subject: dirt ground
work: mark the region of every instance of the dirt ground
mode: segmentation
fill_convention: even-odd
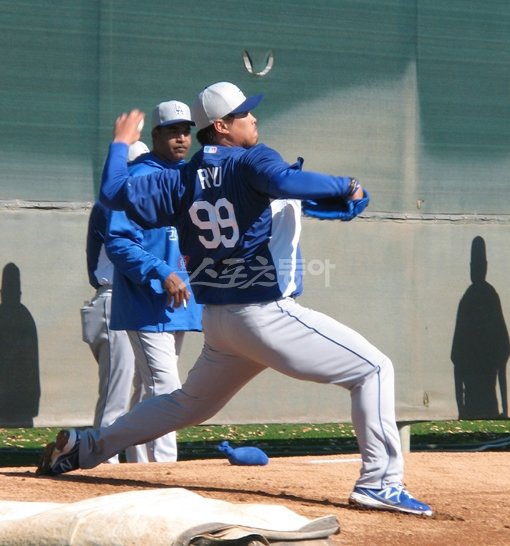
[[[360,510],[349,507],[347,499],[359,471],[360,462],[358,455],[347,455],[271,458],[267,467],[242,467],[230,465],[226,459],[183,461],[173,464],[139,464],[101,465],[95,469],[76,471],[56,478],[36,477],[32,467],[0,468],[0,498],[4,500],[69,502],[131,490],[182,487],[206,497],[222,499],[232,502],[283,504],[292,510],[311,519],[334,514],[340,522],[341,532],[334,537],[334,543],[341,545],[398,545],[415,546],[486,545],[510,545],[510,453],[499,452],[463,453],[406,453],[406,486],[413,495],[431,505],[435,512],[432,518],[377,511]]]

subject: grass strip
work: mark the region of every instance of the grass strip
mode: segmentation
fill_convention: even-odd
[[[271,456],[315,455],[359,452],[352,424],[322,423],[320,424],[261,424],[239,425],[203,425],[191,427],[178,431],[177,436],[180,460],[223,457],[217,450],[217,444],[223,440],[229,440],[232,446],[254,445],[264,450]],[[411,450],[417,451],[430,450],[481,450],[485,449],[510,451],[510,420],[464,421],[455,421],[414,422],[411,426]],[[0,428],[0,466],[22,466],[36,464],[41,450],[48,442],[52,441],[61,427],[55,428],[20,428],[12,429]]]

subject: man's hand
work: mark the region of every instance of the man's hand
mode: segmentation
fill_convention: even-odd
[[[143,125],[145,114],[138,109],[134,109],[129,114],[123,113],[116,120],[114,130],[114,138],[113,142],[123,142],[130,145],[140,139],[141,130],[143,129]]]
[[[190,294],[184,281],[173,271],[165,280],[163,284],[168,296],[169,305],[176,309],[183,303],[185,307],[190,298]]]

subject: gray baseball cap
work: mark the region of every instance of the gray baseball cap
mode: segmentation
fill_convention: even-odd
[[[164,126],[186,122],[195,125],[191,117],[190,108],[184,103],[174,100],[162,102],[155,107],[152,113],[152,129],[159,126]]]
[[[212,124],[216,119],[220,119],[229,114],[233,114],[251,111],[259,104],[263,97],[263,94],[252,96],[247,98],[237,86],[229,82],[219,82],[209,86],[202,91],[195,100],[191,108],[191,116],[198,130],[200,130]]]

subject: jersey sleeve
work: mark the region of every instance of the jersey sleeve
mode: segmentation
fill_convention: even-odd
[[[144,238],[144,230],[128,218],[124,212],[118,211],[112,211],[106,236],[105,245],[107,255],[119,272],[127,277],[136,284],[145,284],[154,278],[164,282],[172,270],[165,261],[146,251],[143,246]]]
[[[107,207],[114,210],[125,211],[128,216],[143,228],[147,229],[175,224],[175,210],[179,209],[181,196],[183,192],[181,182],[181,171],[177,169],[165,169],[151,174],[140,176],[130,176],[127,167],[127,158],[128,146],[123,143],[112,143],[104,166],[100,191],[100,201]]]
[[[248,151],[245,157],[245,164],[250,174],[249,183],[257,190],[274,198],[307,199],[315,199],[327,197],[342,197],[348,195],[351,177],[336,176],[315,172],[302,170],[303,161],[301,157],[292,165],[284,161],[278,152],[264,145],[258,145]]]

